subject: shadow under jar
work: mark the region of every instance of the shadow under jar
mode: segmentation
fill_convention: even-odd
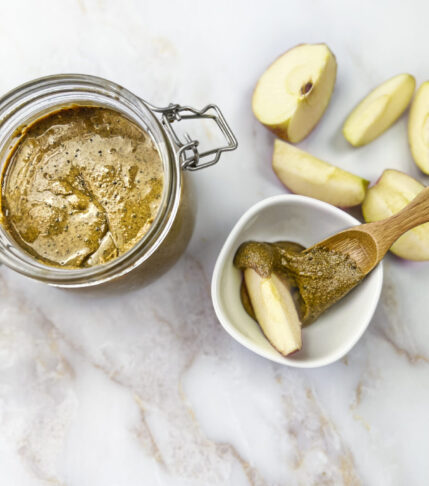
[[[118,279],[130,273],[141,283],[146,284],[171,267],[185,249],[193,230],[196,205],[192,202],[191,179],[188,173],[215,164],[223,152],[233,150],[237,147],[237,142],[217,105],[209,105],[200,111],[190,107],[171,104],[165,108],[158,108],[141,99],[119,85],[101,78],[86,75],[66,74],[41,78],[20,86],[0,99],[0,161],[2,177],[2,195],[5,188],[11,157],[26,133],[42,119],[47,119],[54,113],[81,107],[99,108],[115,112],[122,118],[128,120],[145,134],[149,135],[162,163],[163,182],[159,205],[156,214],[147,231],[130,249],[105,263],[75,268],[52,265],[32,256],[17,240],[8,229],[7,215],[3,214],[0,226],[0,261],[21,274],[54,286],[75,288],[92,286]],[[188,136],[182,141],[173,129],[173,123],[185,119],[210,119],[216,122],[225,138],[225,145],[205,152],[198,151],[198,142]],[[29,156],[28,164],[33,163]]]

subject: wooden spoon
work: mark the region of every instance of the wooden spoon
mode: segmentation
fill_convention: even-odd
[[[349,255],[356,263],[364,275],[368,274],[383,258],[392,245],[402,234],[418,225],[429,222],[429,187],[426,187],[402,210],[389,218],[375,222],[361,225],[345,230],[318,243],[309,249],[305,250],[307,252],[313,248],[324,248]]]

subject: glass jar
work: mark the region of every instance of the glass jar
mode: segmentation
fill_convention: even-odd
[[[58,287],[88,287],[117,279],[136,270],[146,283],[169,268],[185,249],[191,235],[194,223],[194,210],[188,178],[189,172],[213,165],[224,151],[234,150],[237,146],[236,140],[218,107],[210,104],[202,110],[172,104],[165,108],[157,108],[117,84],[101,78],[84,75],[66,74],[40,78],[23,85],[10,92],[0,99],[0,163],[2,171],[12,148],[19,139],[22,128],[49,113],[70,105],[101,106],[120,112],[150,134],[162,160],[164,171],[164,186],[161,205],[157,215],[149,230],[136,245],[124,254],[105,264],[79,269],[66,269],[49,266],[38,261],[23,250],[0,223],[0,261],[12,269],[26,276]],[[225,146],[201,153],[198,149],[198,142],[187,136],[185,141],[180,140],[173,127],[174,122],[191,118],[209,118],[216,122],[226,139]]]

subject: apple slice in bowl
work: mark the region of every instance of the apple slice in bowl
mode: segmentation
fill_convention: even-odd
[[[275,349],[280,352],[283,356],[287,356],[301,349],[302,344],[301,335],[301,323],[291,294],[287,284],[274,273],[265,278],[260,276],[255,270],[249,268],[244,271],[244,279],[247,290],[256,319],[264,334]]]

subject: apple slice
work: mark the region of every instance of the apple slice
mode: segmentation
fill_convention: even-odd
[[[415,81],[414,77],[408,74],[400,74],[382,83],[376,88],[358,104],[348,117],[343,127],[343,134],[347,141],[354,146],[361,146],[367,144],[379,136],[386,130],[398,119],[408,106],[414,93],[415,85]]]
[[[295,193],[316,198],[340,207],[349,207],[361,204],[364,199],[369,182],[364,179],[321,160],[285,142],[274,140],[273,170],[285,186]]]
[[[259,80],[254,91],[252,102],[252,106],[255,117],[263,124],[281,138],[294,143],[298,142],[307,136],[319,121],[328,105],[335,85],[337,65],[334,55],[325,44],[302,44],[291,49],[282,55],[272,63]]]
[[[429,81],[425,81],[419,88],[411,107],[408,128],[408,133],[409,143],[414,160],[417,165],[425,174],[429,174]]]
[[[362,207],[363,216],[366,222],[372,222],[387,218],[398,212],[411,202],[424,187],[421,183],[403,172],[391,169],[384,171],[380,179],[374,186],[369,189]],[[398,239],[390,250],[399,257],[411,260],[429,260],[429,223],[426,223],[410,230]]]
[[[283,356],[287,356],[301,349],[302,345],[301,332],[301,324],[293,299],[289,290],[284,281],[273,273],[270,277],[265,278],[260,276],[255,270],[248,268],[244,272],[244,278],[246,286],[257,321],[265,335],[274,348],[280,352]]]

